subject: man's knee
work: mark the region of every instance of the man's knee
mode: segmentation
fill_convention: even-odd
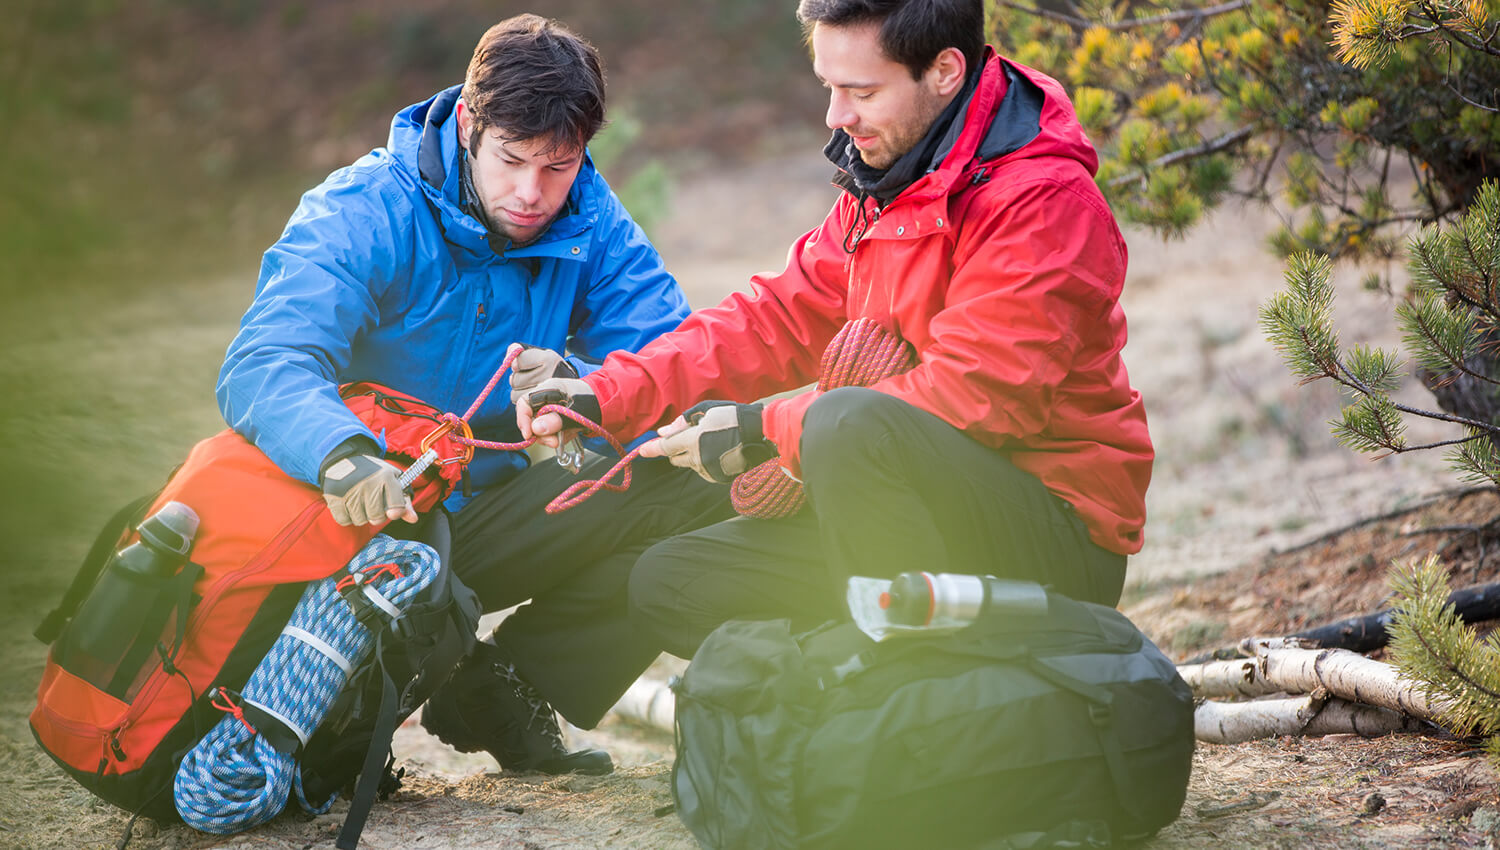
[[[891,418],[903,408],[909,407],[908,403],[882,392],[860,387],[843,387],[827,391],[810,405],[804,417],[800,448],[804,470],[814,475],[822,468],[837,469],[845,466],[844,461],[870,455],[877,447],[877,442],[892,433]]]
[[[671,643],[674,624],[680,621],[682,613],[681,587],[683,582],[684,560],[673,540],[669,538],[650,547],[637,559],[628,579],[628,603],[629,615],[633,625],[663,645]]]

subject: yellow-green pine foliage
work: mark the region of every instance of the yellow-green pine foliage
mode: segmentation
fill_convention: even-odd
[[[989,38],[1003,54],[1063,81],[1073,94],[1083,125],[1101,154],[1098,183],[1121,218],[1171,236],[1181,234],[1228,197],[1271,201],[1289,223],[1272,241],[1283,257],[1301,251],[1319,251],[1337,259],[1394,260],[1414,223],[1441,220],[1461,210],[1484,179],[1500,171],[1500,57],[1486,46],[1500,7],[1498,0],[1286,0],[1279,2],[1200,0],[1194,2],[1077,0],[1060,6],[988,1]]]
[[[1447,707],[1443,712],[1444,725],[1457,734],[1493,736],[1500,731],[1500,632],[1492,632],[1482,641],[1460,621],[1448,599],[1450,592],[1446,572],[1434,555],[1422,561],[1395,565],[1390,582],[1397,599],[1389,625],[1391,658],[1405,676],[1409,677],[1429,698]],[[1500,760],[1500,748],[1492,737],[1486,749]]]

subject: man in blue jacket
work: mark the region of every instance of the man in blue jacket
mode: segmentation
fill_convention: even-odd
[[[516,342],[527,347],[512,369],[511,394],[494,393],[470,421],[477,438],[518,442],[512,399],[549,377],[586,375],[612,350],[634,350],[677,325],[689,313],[686,300],[654,249],[592,164],[585,148],[604,121],[603,71],[594,48],[554,21],[524,14],[491,27],[476,47],[465,81],[395,115],[387,144],[334,173],[305,195],[278,241],[265,253],[254,300],[226,354],[216,391],[224,418],[290,475],[320,487],[336,520],[347,525],[417,519],[381,443],[339,399],[340,383],[375,381],[449,411],[465,411]],[[639,464],[629,493],[602,493],[563,515],[547,516],[541,507],[570,481],[556,463],[529,467],[524,453],[480,451],[468,469],[471,492],[453,495],[455,568],[492,612],[533,600],[506,619],[468,664],[484,671],[436,696],[423,711],[428,728],[459,750],[489,750],[506,769],[602,773],[613,769],[607,753],[566,752],[552,707],[579,726],[592,727],[608,708],[596,694],[624,691],[614,680],[648,665],[658,649],[633,634],[626,612],[626,581],[635,557],[653,542],[731,515],[724,492],[658,464]],[[583,473],[599,477],[611,459],[597,458]],[[459,718],[484,718],[481,729]]]

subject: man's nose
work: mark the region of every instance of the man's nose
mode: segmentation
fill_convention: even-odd
[[[825,119],[827,127],[835,130],[854,125],[857,121],[857,117],[846,94],[835,90],[830,93],[829,107]]]
[[[542,184],[540,171],[525,170],[517,179],[515,190],[516,199],[530,207],[540,203],[542,196]]]

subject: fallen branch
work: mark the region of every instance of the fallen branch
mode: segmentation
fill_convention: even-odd
[[[668,732],[674,732],[675,695],[667,683],[659,680],[641,677],[630,686],[611,711],[631,721]]]
[[[1285,735],[1313,737],[1335,734],[1354,734],[1363,737],[1376,737],[1395,733],[1432,731],[1428,723],[1388,709],[1356,703],[1330,696],[1326,691],[1305,696],[1276,700],[1263,700],[1241,703],[1203,702],[1195,711],[1195,735],[1198,740],[1209,743],[1230,744]]]
[[[1311,646],[1343,649],[1364,653],[1384,647],[1389,641],[1388,625],[1393,612],[1390,608],[1370,614],[1352,617],[1298,632],[1287,637]],[[1500,619],[1500,582],[1453,590],[1447,598],[1461,621],[1470,624]],[[1235,647],[1224,647],[1189,658],[1183,664],[1190,665],[1213,661],[1227,660],[1254,654],[1244,650],[1244,643]]]
[[[1195,696],[1211,698],[1234,697],[1250,698],[1283,692],[1280,687],[1266,682],[1260,670],[1258,659],[1239,659],[1230,661],[1218,661],[1196,664],[1186,664],[1178,666],[1179,673],[1192,690]]]
[[[1258,696],[1277,693],[1296,694],[1313,694],[1326,691],[1329,695],[1345,700],[1388,709],[1428,722],[1439,723],[1447,707],[1443,702],[1431,700],[1393,665],[1378,661],[1344,650],[1285,648],[1285,642],[1277,639],[1268,646],[1255,647],[1255,658],[1179,667],[1179,671],[1198,696]]]
[[[1330,624],[1296,633],[1295,637],[1316,643],[1324,648],[1341,648],[1361,653],[1384,647],[1389,641],[1388,626],[1394,611],[1387,609],[1361,617],[1353,617]],[[1449,594],[1448,600],[1463,623],[1475,623],[1500,618],[1500,582],[1455,590]]]

